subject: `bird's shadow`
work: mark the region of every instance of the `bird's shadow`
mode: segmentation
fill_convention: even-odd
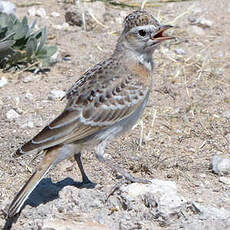
[[[52,182],[50,178],[46,178],[42,180],[36,188],[32,192],[23,206],[21,210],[27,205],[29,205],[33,207],[36,207],[43,203],[44,204],[51,201],[56,199],[59,197],[59,193],[64,187],[68,186],[72,186],[76,187],[80,189],[83,188],[87,188],[91,189],[95,187],[97,185],[93,183],[92,183],[84,185],[80,182],[77,182],[72,179],[68,177],[63,180],[59,182],[55,183]],[[16,216],[8,218],[6,220],[3,230],[10,230],[12,226],[12,224],[16,222],[19,216],[20,215],[16,215]]]

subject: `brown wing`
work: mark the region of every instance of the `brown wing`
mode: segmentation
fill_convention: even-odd
[[[48,148],[59,144],[79,141],[95,133],[104,127],[109,127],[132,114],[135,110],[144,100],[149,89],[143,87],[143,85],[137,81],[134,80],[132,75],[124,77],[124,71],[120,72],[116,71],[109,67],[110,63],[108,59],[107,66],[106,79],[100,71],[100,65],[86,73],[74,86],[67,94],[68,103],[64,112],[30,141],[19,149],[18,154],[31,151],[35,149],[40,150]]]

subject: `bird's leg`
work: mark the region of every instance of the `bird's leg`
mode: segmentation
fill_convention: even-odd
[[[150,181],[146,179],[142,178],[137,178],[133,176],[115,164],[108,159],[107,160],[104,156],[104,150],[106,143],[107,142],[102,142],[97,146],[96,151],[96,156],[99,161],[105,164],[109,167],[121,174],[125,179],[133,183],[150,183]]]
[[[77,162],[79,168],[82,176],[82,184],[93,184],[87,176],[84,170],[83,165],[81,159],[81,152],[79,153],[74,154],[74,157]]]

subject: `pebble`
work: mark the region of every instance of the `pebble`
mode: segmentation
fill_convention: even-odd
[[[228,177],[221,177],[220,176],[219,181],[225,184],[230,185],[230,178]]]
[[[59,17],[60,15],[60,13],[56,12],[52,12],[51,15],[53,17]]]
[[[0,97],[0,109],[1,109],[3,105],[3,102]]]
[[[204,18],[201,18],[197,20],[196,24],[204,28],[210,28],[213,24],[213,22]]]
[[[2,13],[11,14],[15,14],[16,12],[16,7],[12,2],[6,1],[0,1],[0,12]]]
[[[33,81],[37,79],[39,80],[40,78],[40,76],[30,75],[25,77],[24,77],[23,81],[24,83],[28,83]]]
[[[25,129],[28,128],[34,128],[34,123],[31,121],[26,122],[25,124],[21,125],[21,128]]]
[[[0,88],[1,88],[8,84],[8,82],[7,78],[3,77],[0,79]]]
[[[205,35],[205,33],[203,29],[195,25],[193,25],[193,27],[192,25],[190,29],[192,33],[199,35]]]
[[[230,119],[230,111],[226,111],[222,113],[222,117]]]
[[[59,30],[67,30],[65,31],[70,30],[71,30],[69,24],[65,22],[66,23],[64,23],[61,25],[53,25],[53,28]]]
[[[179,213],[181,209],[185,204],[187,202],[184,197],[181,196],[177,191],[177,187],[175,182],[171,181],[165,181],[156,179],[152,179],[154,180],[151,180],[151,184],[144,184],[134,183],[127,186],[123,186],[122,185],[121,190],[124,195],[125,199],[133,202],[137,200],[141,197],[143,197],[148,198],[148,206],[157,207],[157,212],[164,218],[168,218],[172,215],[173,215],[177,212]],[[154,199],[149,199],[150,196]]]
[[[25,96],[26,99],[32,100],[33,99],[33,95],[30,93],[26,93]]]
[[[14,109],[10,109],[12,110],[9,110],[6,114],[7,119],[11,121],[12,120],[16,119],[20,116]]]
[[[63,90],[51,90],[49,94],[48,99],[51,100],[59,99],[63,98],[66,94]]]
[[[42,18],[46,17],[46,12],[44,8],[39,8],[36,10],[36,14],[34,15],[41,17]]]
[[[230,158],[223,157],[219,155],[215,154],[211,159],[211,167],[213,172],[219,175],[229,174],[230,172]]]
[[[34,7],[32,7],[28,9],[28,14],[29,16],[34,17],[36,14],[36,8]]]
[[[181,55],[185,55],[185,51],[184,50],[180,48],[177,48],[174,50],[176,54]]]

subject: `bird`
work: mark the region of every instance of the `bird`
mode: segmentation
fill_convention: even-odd
[[[37,168],[24,186],[23,186],[9,206],[7,213],[8,217],[13,217],[20,212],[25,202],[31,193],[50,169],[54,167],[60,162],[72,156],[74,156],[80,170],[82,178],[82,183],[91,183],[84,170],[81,159],[81,153],[87,146],[91,146],[95,148],[96,158],[107,165],[121,173],[124,177],[134,182],[139,180],[127,173],[123,170],[104,157],[104,151],[107,144],[132,128],[141,116],[149,99],[150,92],[153,85],[153,75],[152,73],[154,68],[153,53],[161,42],[174,38],[163,33],[172,27],[171,25],[162,25],[158,20],[154,18],[150,12],[143,10],[136,10],[126,16],[123,22],[123,29],[117,41],[114,51],[110,57],[98,63],[83,74],[72,86],[66,93],[67,104],[63,112],[32,139],[17,150],[14,157],[17,157],[28,153],[39,154],[43,152],[44,156]]]

